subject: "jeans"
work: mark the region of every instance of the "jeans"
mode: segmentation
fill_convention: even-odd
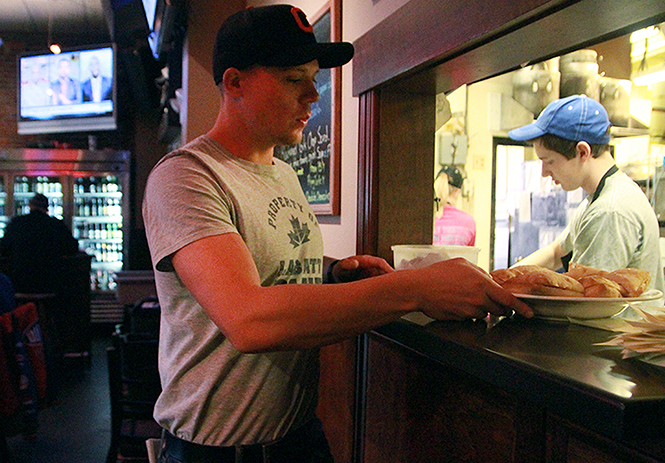
[[[334,463],[332,455],[320,421],[316,419],[287,434],[282,440],[265,444],[257,444],[235,447],[214,447],[195,444],[177,438],[165,432],[162,438],[162,443],[158,463]]]

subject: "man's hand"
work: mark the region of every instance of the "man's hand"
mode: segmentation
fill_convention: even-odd
[[[332,270],[332,282],[346,282],[359,280],[396,271],[383,259],[375,256],[365,255],[358,255],[350,257],[333,262]]]
[[[410,282],[416,289],[415,290],[422,298],[418,305],[421,311],[430,317],[438,320],[476,318],[483,318],[489,314],[500,316],[510,315],[513,311],[526,317],[533,317],[533,310],[526,304],[494,282],[490,275],[481,268],[465,259],[455,258],[436,263],[422,269],[408,270]]]

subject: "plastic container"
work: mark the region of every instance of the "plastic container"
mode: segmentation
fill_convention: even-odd
[[[450,245],[393,245],[391,248],[393,252],[395,270],[420,268],[425,267],[434,263],[452,258],[461,257],[466,259],[475,264],[478,264],[478,255],[481,248],[468,246]]]

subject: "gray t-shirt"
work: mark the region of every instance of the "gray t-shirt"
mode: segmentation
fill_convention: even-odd
[[[227,233],[238,233],[247,245],[258,269],[262,286],[291,283],[322,283],[323,243],[317,220],[304,195],[295,172],[288,164],[276,159],[273,165],[259,165],[232,156],[210,137],[202,136],[162,159],[151,172],[146,189],[143,207],[144,220],[153,263],[158,295],[162,311],[159,354],[159,367],[163,391],[156,404],[154,416],[163,427],[183,439],[206,445],[232,445],[272,441],[312,418],[316,407],[319,367],[317,350],[248,354],[239,353],[196,301],[173,270],[170,257],[184,246],[202,238]]]
[[[597,198],[592,202],[588,196],[576,210],[569,224],[557,240],[566,253],[573,252],[571,261],[584,265],[609,271],[629,267],[644,269],[650,272],[651,278],[650,288],[663,290],[663,268],[661,267],[658,222],[654,212],[645,195],[638,185],[622,172],[618,171],[606,178],[605,184]]]

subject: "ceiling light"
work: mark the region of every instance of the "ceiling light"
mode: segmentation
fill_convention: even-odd
[[[665,81],[665,69],[661,68],[660,69],[654,70],[645,74],[637,76],[633,78],[633,83],[637,86],[643,86],[652,85],[660,82]]]
[[[658,26],[650,26],[650,27],[633,32],[630,37],[631,45],[631,59],[633,66],[632,80],[636,86],[646,86],[665,81],[665,60],[663,57],[663,50],[664,38]]]
[[[661,32],[658,26],[650,26],[646,28],[638,30],[634,32],[630,35],[630,43],[637,43],[656,36]]]

